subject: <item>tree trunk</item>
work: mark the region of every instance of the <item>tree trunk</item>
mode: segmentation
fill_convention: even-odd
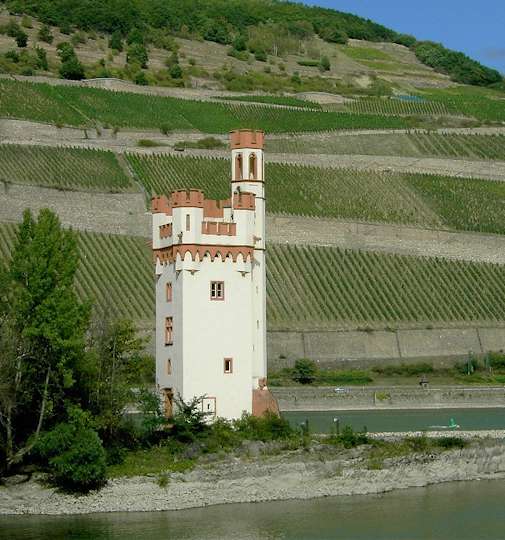
[[[51,371],[51,367],[48,367],[45,380],[40,411],[36,429],[34,435],[30,439],[30,443],[13,454],[7,457],[7,470],[9,470],[14,464],[19,463],[24,456],[33,448],[37,441],[41,430],[45,414],[46,405],[47,405],[48,390]]]

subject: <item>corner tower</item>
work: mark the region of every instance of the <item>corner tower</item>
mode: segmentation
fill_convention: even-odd
[[[264,175],[264,132],[255,130],[238,130],[230,132],[230,143],[232,155],[232,180],[231,184],[233,197],[241,193],[252,193],[255,197],[253,244],[254,255],[252,265],[253,307],[252,319],[253,325],[253,367],[254,387],[258,388],[265,384],[267,373],[266,331],[266,268],[265,263],[266,237],[266,209]]]
[[[211,416],[238,418],[244,412],[261,414],[267,410],[276,410],[276,404],[266,386],[266,326],[265,215],[263,131],[239,130],[230,133],[232,157],[231,199],[217,201],[206,199],[201,191],[192,189],[174,192],[170,195],[152,198],[153,228],[153,249],[156,277],[156,381],[168,416],[172,411],[172,399],[179,394],[186,401],[198,397],[203,411]]]

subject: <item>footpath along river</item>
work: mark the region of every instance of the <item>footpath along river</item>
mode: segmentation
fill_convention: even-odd
[[[0,537],[11,540],[135,540],[201,540],[332,540],[502,540],[505,536],[503,505],[505,498],[505,480],[482,481],[449,483],[428,487],[407,489],[381,495],[338,497],[310,500],[226,505],[197,509],[162,512],[100,514],[77,516],[22,516],[0,517]]]

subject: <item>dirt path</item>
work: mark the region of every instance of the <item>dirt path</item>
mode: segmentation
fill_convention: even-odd
[[[43,208],[50,208],[58,214],[63,225],[76,229],[107,233],[149,237],[151,233],[150,216],[146,211],[144,199],[141,194],[113,194],[67,191],[63,191],[27,185],[13,185],[5,187],[0,186],[0,221],[7,222],[20,222],[25,208],[29,208],[36,213]]]
[[[427,256],[448,258],[448,259],[505,264],[505,236],[426,229],[388,224],[377,224],[341,221],[329,219],[295,216],[281,216],[267,215],[267,237],[270,242],[291,244],[329,246],[351,249],[357,249],[415,256]]]
[[[425,229],[387,224],[372,224],[308,217],[267,215],[267,230],[268,240],[273,243],[329,246],[419,256],[433,256],[459,260],[478,261],[505,264],[505,237],[497,235],[488,235]],[[51,208],[58,213],[63,224],[77,229],[99,232],[151,237],[150,215],[146,211],[143,194],[112,194],[68,191],[25,185],[12,184],[0,190],[0,222],[20,222],[24,208],[30,207],[36,213],[42,208]]]
[[[48,146],[69,146],[110,150],[118,153],[133,152],[148,154],[174,153],[172,145],[181,140],[197,140],[203,136],[197,132],[175,132],[165,136],[158,132],[148,131],[120,131],[116,134],[111,130],[87,130],[71,128],[57,128],[51,125],[21,121],[0,119],[0,143],[7,144],[41,145]],[[301,164],[323,167],[348,168],[360,170],[375,170],[449,175],[464,178],[473,177],[494,180],[505,181],[505,162],[495,161],[476,161],[460,159],[456,160],[451,159],[424,157],[408,157],[352,155],[268,153],[267,158],[269,162]],[[229,158],[229,151],[201,150],[185,150],[184,155],[193,155]],[[142,139],[149,139],[161,145],[154,147],[138,147],[138,141]],[[215,135],[221,140],[226,141],[225,135]]]

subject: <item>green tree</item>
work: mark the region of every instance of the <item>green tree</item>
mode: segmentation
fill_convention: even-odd
[[[46,50],[40,47],[36,47],[37,63],[37,67],[42,70],[47,71],[48,69],[48,64],[47,55]]]
[[[75,54],[66,60],[62,62],[60,67],[59,72],[62,78],[70,80],[80,80],[85,78],[85,74],[83,65],[82,65]]]
[[[109,43],[109,47],[114,50],[121,52],[123,49],[123,45],[122,36],[120,31],[116,30],[111,36]]]
[[[183,71],[180,65],[178,64],[174,64],[169,70],[170,77],[174,79],[181,79],[183,75]]]
[[[15,39],[18,47],[23,48],[27,47],[28,41],[28,36],[24,31],[20,30],[16,36]]]
[[[42,41],[50,44],[53,42],[54,38],[52,34],[51,30],[49,26],[44,24],[40,29],[38,33],[38,39]]]
[[[242,34],[238,34],[234,39],[232,43],[232,46],[234,50],[239,51],[243,51],[247,50],[247,42],[246,37]]]
[[[153,383],[154,377],[153,369],[154,363],[152,357],[144,353],[145,340],[139,337],[133,322],[126,320],[112,320],[105,317],[95,320],[90,330],[89,350],[80,367],[80,386],[77,391],[86,409],[90,410],[96,418],[101,433],[107,442],[111,441],[121,424],[125,405],[137,402],[138,394],[136,390]]]
[[[68,60],[72,57],[75,56],[75,51],[71,43],[67,42],[60,42],[57,46],[57,53],[60,58],[61,61],[64,62]]]
[[[137,43],[133,43],[128,47],[127,52],[127,64],[138,64],[142,68],[147,68],[148,59],[148,55],[146,47],[142,44]]]
[[[319,67],[320,71],[329,71],[331,67],[330,61],[328,57],[326,56],[322,56],[320,60]]]
[[[140,71],[135,74],[134,79],[135,84],[143,86],[148,86],[149,82],[144,72],[145,71]]]
[[[74,288],[74,280],[79,260],[75,236],[72,231],[63,230],[56,215],[44,208],[36,221],[29,210],[25,211],[12,252],[12,256],[8,267],[1,272],[0,292],[0,447],[4,451],[5,465],[7,469],[19,462],[32,448],[46,423],[62,414],[64,400],[74,382],[74,368],[83,356],[85,349],[85,335],[89,314],[89,306],[78,301]]]
[[[135,28],[128,34],[127,39],[127,44],[130,45],[136,44],[141,45],[145,45],[145,38],[143,33],[139,28]]]

